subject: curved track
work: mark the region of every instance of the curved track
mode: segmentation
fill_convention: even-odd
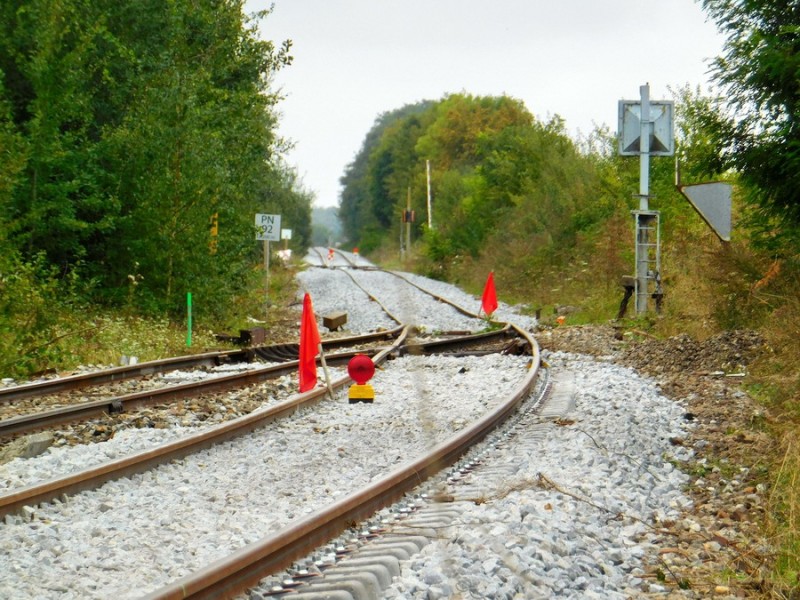
[[[448,440],[361,490],[275,533],[204,569],[182,579],[147,596],[148,600],[162,599],[234,597],[266,576],[290,565],[294,561],[353,525],[400,498],[432,475],[453,464],[470,448],[482,440],[516,411],[521,402],[531,393],[538,380],[541,362],[537,342],[525,331],[511,324],[505,324],[500,331],[431,342],[405,345],[404,351],[415,355],[455,349],[459,352],[471,352],[465,349],[467,337],[502,346],[500,352],[525,352],[531,357],[528,375],[495,409]],[[465,315],[477,317],[474,313],[447,301]],[[352,280],[374,300],[379,301],[350,275]],[[317,253],[323,261],[325,255]],[[476,352],[492,352],[496,349]]]
[[[266,576],[290,565],[295,560],[348,528],[398,499],[432,475],[454,463],[470,448],[485,438],[487,434],[505,421],[532,390],[539,374],[539,352],[535,341],[527,333],[517,329],[517,333],[529,344],[532,362],[528,375],[498,407],[470,426],[421,456],[359,491],[261,540],[242,549],[235,554],[157,591],[147,596],[148,600],[188,598],[228,598],[244,591]]]
[[[451,352],[457,355],[496,353],[527,354],[530,358],[528,372],[509,395],[489,413],[421,456],[417,457],[362,489],[307,517],[294,521],[288,526],[195,573],[150,594],[148,598],[209,598],[230,597],[244,590],[266,576],[290,565],[292,561],[337,535],[348,527],[401,497],[428,477],[454,462],[468,449],[505,421],[532,391],[539,376],[540,360],[537,342],[525,331],[508,323],[498,330],[470,336],[452,336],[447,339],[429,340],[408,340],[408,327],[397,327],[392,344],[376,352],[372,359],[379,365],[389,358],[407,353],[417,355]],[[203,433],[65,477],[31,486],[0,497],[0,516],[30,506],[82,490],[97,487],[106,481],[136,473],[242,434],[294,413],[300,407],[322,401],[328,390],[322,387],[294,396],[269,409],[211,428]],[[332,382],[335,389],[352,382],[347,376]],[[466,315],[476,315],[447,301]]]

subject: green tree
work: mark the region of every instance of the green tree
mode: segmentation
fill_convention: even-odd
[[[756,241],[771,244],[776,251],[781,243],[789,241],[794,245],[800,243],[800,5],[786,0],[703,0],[703,6],[726,38],[724,53],[713,62],[712,74],[724,91],[716,106],[704,113],[703,120],[720,150],[708,163],[707,170],[713,173],[735,168],[746,187],[747,199],[755,209],[753,222],[761,231]]]
[[[128,8],[127,21],[136,21],[124,39],[137,58],[139,75],[134,96],[121,125],[107,139],[114,171],[120,176],[119,196],[122,207],[119,242],[111,247],[117,289],[135,269],[142,278],[141,294],[146,294],[145,302],[179,307],[184,291],[205,288],[211,299],[228,287],[208,274],[235,271],[246,246],[252,238],[252,217],[262,209],[279,170],[271,167],[276,141],[273,131],[276,119],[272,109],[278,98],[268,92],[269,75],[290,60],[287,45],[277,50],[272,43],[258,40],[255,27],[243,24],[240,1],[199,3],[177,0],[166,5],[154,1],[150,11],[139,5]],[[217,255],[211,256],[207,252],[209,218],[217,212],[221,229]]]
[[[409,173],[409,164],[394,164],[393,155],[406,157],[406,162],[417,160],[407,146],[400,150],[387,133],[390,129],[406,133],[405,140],[412,142],[415,125],[402,125],[407,120],[419,122],[435,103],[428,101],[422,101],[380,115],[366,136],[353,162],[349,164],[340,180],[342,187],[339,210],[344,236],[353,244],[358,243],[363,251],[368,251],[378,245],[381,232],[392,223],[391,216],[400,193],[405,200],[405,191],[409,183],[408,178],[399,176],[399,172]]]
[[[113,224],[108,217],[118,210],[114,200],[104,192],[98,173],[102,168],[97,147],[103,116],[100,111],[102,92],[111,88],[101,86],[124,60],[107,28],[101,5],[85,0],[65,0],[58,2],[43,0],[3,2],[0,24],[0,69],[4,73],[5,93],[16,135],[26,142],[25,174],[15,181],[11,194],[5,198],[3,217],[11,241],[29,258],[45,251],[48,261],[64,270],[84,259],[92,240],[107,233]]]
[[[436,199],[433,217],[439,231],[429,237],[431,253],[441,259],[465,252],[474,257],[478,255],[487,237],[502,220],[531,193],[532,187],[538,180],[542,168],[543,150],[548,145],[541,136],[547,136],[548,127],[535,122],[533,117],[521,102],[507,97],[475,97],[467,95],[453,95],[441,102],[436,109],[437,118],[417,144],[421,157],[430,158],[435,168]],[[560,141],[560,134],[555,136]]]
[[[482,152],[481,147],[487,136],[492,136],[508,127],[531,125],[534,118],[521,102],[506,96],[494,97],[477,97],[465,94],[454,94],[447,97],[436,105],[435,118],[418,145],[418,152],[423,158],[433,160],[439,169],[448,170],[454,167],[475,165],[481,157]]]
[[[418,139],[424,131],[424,115],[410,114],[387,128],[383,135],[379,146],[375,149],[370,157],[370,170],[369,187],[373,214],[380,227],[388,230],[397,222],[401,211],[406,207],[408,192],[421,168],[421,163],[415,149]]]
[[[7,96],[3,82],[3,74],[0,70],[0,206],[6,210],[10,207],[15,189],[24,176],[27,159],[26,145],[23,136],[15,129],[11,113],[11,103],[5,100]],[[4,234],[2,242],[6,242]]]
[[[266,203],[264,212],[277,214],[281,214],[281,227],[292,231],[291,247],[298,252],[304,252],[312,242],[312,221],[311,217],[314,194],[305,188],[296,172],[285,165],[279,165],[269,180],[267,187],[260,196],[265,199]]]
[[[86,277],[96,279],[107,302],[127,298],[130,278],[137,280],[138,305],[158,310],[179,308],[184,291],[204,289],[212,306],[230,291],[229,278],[236,275],[252,247],[252,217],[270,203],[294,214],[299,236],[310,226],[307,195],[291,188],[286,169],[280,163],[281,142],[275,136],[277,96],[269,90],[272,73],[291,62],[288,41],[279,46],[259,38],[257,25],[269,12],[243,17],[244,0],[143,0],[132,3],[107,0],[11,0],[0,6],[0,142],[3,146],[0,182],[1,221],[9,242],[28,261],[42,252],[63,275],[80,265]],[[222,228],[217,254],[208,253],[209,220],[216,214]]]
[[[563,192],[572,185],[571,180],[583,182],[584,170],[576,148],[565,133],[562,120],[556,118],[547,123],[538,123],[520,101],[507,97],[480,97],[455,93],[435,103],[427,103],[422,112],[403,110],[389,114],[370,133],[356,160],[343,179],[342,214],[350,235],[359,239],[365,251],[393,235],[396,216],[406,204],[407,192],[411,189],[412,207],[420,215],[425,213],[425,161],[430,159],[432,170],[434,231],[420,226],[426,220],[417,218],[416,233],[424,231],[429,257],[441,265],[460,255],[479,256],[487,238],[500,224],[519,217],[524,208],[523,220],[543,229],[574,216],[573,197]],[[359,205],[358,220],[351,208]],[[541,203],[543,196],[550,201]]]

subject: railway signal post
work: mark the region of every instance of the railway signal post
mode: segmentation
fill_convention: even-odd
[[[652,293],[658,311],[662,295],[660,265],[660,213],[649,209],[649,163],[651,155],[674,155],[673,122],[673,101],[651,101],[649,97],[649,83],[640,87],[640,101],[621,100],[618,105],[619,117],[618,139],[620,156],[638,155],[640,159],[639,209],[633,212],[635,220],[635,264],[634,289],[637,315],[645,314],[648,309],[648,298]]]

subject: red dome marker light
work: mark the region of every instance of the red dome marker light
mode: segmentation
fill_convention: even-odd
[[[374,388],[366,383],[373,377],[375,370],[375,366],[371,358],[365,355],[358,354],[349,361],[347,369],[349,376],[357,383],[349,388],[349,403],[362,402],[372,402],[374,399]]]
[[[358,354],[349,361],[347,369],[350,377],[359,385],[363,385],[373,377],[375,371],[375,367],[373,362],[369,356],[361,354]]]

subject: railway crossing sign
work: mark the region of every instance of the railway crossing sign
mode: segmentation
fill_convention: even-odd
[[[271,241],[280,241],[281,227],[281,215],[259,214],[255,214],[256,240]]]

